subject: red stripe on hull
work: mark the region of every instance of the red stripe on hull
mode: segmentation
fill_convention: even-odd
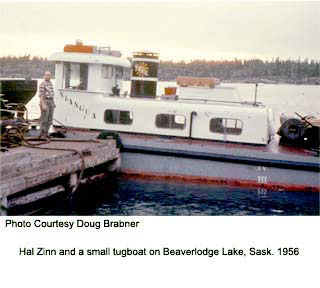
[[[273,182],[267,183],[259,183],[255,181],[242,179],[235,179],[216,177],[208,177],[198,176],[179,174],[172,174],[156,173],[137,171],[129,169],[124,169],[126,170],[121,170],[122,177],[125,177],[127,179],[138,179],[150,181],[155,180],[161,180],[184,183],[188,182],[188,183],[208,185],[224,186],[237,187],[256,188],[260,188],[275,191],[290,191],[313,192],[320,192],[320,187],[318,186],[297,185],[284,183],[277,183]]]

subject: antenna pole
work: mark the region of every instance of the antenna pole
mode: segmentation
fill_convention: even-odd
[[[255,86],[255,98],[254,103],[256,106],[257,100],[256,102],[257,98],[257,93],[258,83],[256,83]]]

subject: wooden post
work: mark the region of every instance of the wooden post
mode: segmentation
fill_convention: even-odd
[[[0,216],[7,216],[7,212],[8,204],[7,197],[3,197],[1,198],[0,199]]]
[[[70,175],[69,185],[71,188],[75,186],[76,185],[78,180],[78,176],[77,173],[74,173]]]
[[[108,165],[107,170],[111,172],[119,172],[121,167],[121,159],[120,157],[116,159],[111,161],[110,162]]]

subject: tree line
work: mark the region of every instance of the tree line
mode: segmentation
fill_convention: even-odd
[[[165,61],[160,63],[159,74],[159,78],[165,80],[175,79],[179,76],[215,77],[219,78],[223,81],[242,82],[258,82],[256,81],[275,83],[281,82],[290,83],[304,83],[319,84],[320,63],[313,60],[305,59],[302,62],[300,59],[296,60],[287,59],[282,61],[279,57],[270,61],[263,61],[259,59],[242,60],[240,59],[217,61],[195,60],[187,63],[183,61],[179,62]]]
[[[320,72],[320,65],[319,61],[304,59],[298,59],[294,60],[290,59],[284,60],[278,57],[270,61],[257,59],[242,60],[236,58],[232,60],[193,60],[189,62],[182,61],[178,62],[170,61],[161,61],[159,65],[158,79],[161,81],[173,81],[179,76],[211,77],[215,77],[227,82],[256,82],[277,83],[281,82],[288,83],[292,83],[319,84]],[[23,56],[10,56],[0,57],[0,77],[10,77],[19,78],[21,77],[42,78],[44,71],[50,71],[54,74],[54,64],[45,58],[34,56],[27,55]],[[130,80],[130,71],[126,71],[125,78]]]

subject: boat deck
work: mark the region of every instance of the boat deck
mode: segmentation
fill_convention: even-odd
[[[226,162],[241,163],[259,166],[266,166],[320,172],[320,167],[319,156],[317,152],[298,147],[280,146],[278,141],[278,137],[265,146],[236,143],[212,141],[206,140],[190,139],[175,137],[161,136],[141,134],[135,134],[119,132],[122,145],[122,151],[126,152],[158,155],[210,160]],[[85,139],[95,137],[102,131],[96,131],[85,129],[73,128],[68,130],[67,137],[70,138],[74,134],[81,135]]]
[[[279,145],[279,136],[276,137],[266,145],[257,145],[241,143],[237,143],[196,139],[190,139],[178,137],[138,134],[119,132],[119,134],[124,145],[129,143],[138,145],[147,146],[153,145],[157,143],[161,146],[171,146],[189,148],[202,147],[201,151],[213,151],[218,149],[220,151],[225,150],[229,150],[229,152],[250,153],[263,153],[280,157],[283,156],[287,158],[291,156],[296,157],[305,157],[316,160],[320,158],[318,152],[301,147],[287,146]],[[77,132],[77,136],[81,135],[84,139],[89,138],[96,137],[101,131],[78,128],[70,128],[68,131],[68,137],[72,138],[72,134]]]
[[[266,146],[262,145],[256,145],[240,143],[236,143],[215,141],[196,139],[188,139],[176,137],[158,136],[133,134],[127,133],[119,133],[123,139],[139,139],[148,142],[152,142],[157,141],[165,143],[170,143],[186,145],[194,145],[211,148],[220,148],[234,150],[244,150],[264,152],[268,153],[277,154],[305,156],[318,157],[318,152],[310,150],[300,147],[286,146],[279,145],[279,138],[278,136],[270,142]]]

